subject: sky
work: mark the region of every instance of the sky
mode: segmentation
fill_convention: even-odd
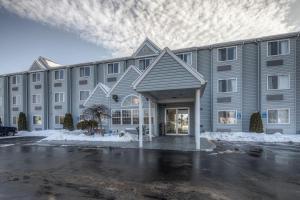
[[[300,0],[177,0],[84,0],[0,0],[0,74],[27,70],[35,59],[41,56],[49,58],[61,64],[71,64],[131,55],[146,37],[149,38],[162,48],[167,47],[174,49],[211,44],[219,42],[231,41],[289,32],[300,31]]]

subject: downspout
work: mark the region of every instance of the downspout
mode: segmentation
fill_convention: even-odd
[[[257,46],[257,82],[258,80],[257,85],[257,111],[260,112],[261,112],[261,79],[260,74],[261,74],[260,70],[261,56],[260,45],[260,41],[258,40],[256,40]]]
[[[210,118],[211,118],[210,123],[211,127],[211,131],[213,131],[213,123],[214,125],[213,120],[214,119],[213,116],[214,116],[213,103],[214,102],[213,99],[213,50],[212,46],[209,47],[210,51],[210,65],[211,75],[210,73],[211,77],[210,83],[211,85],[211,89],[210,87],[211,93],[210,97],[211,99],[211,104],[210,106],[211,108],[210,115],[211,113]]]
[[[296,135],[299,130],[297,130],[299,125],[297,127],[298,122],[297,124],[297,118],[299,121],[297,114],[299,114],[298,107],[300,105],[297,105],[297,66],[298,68],[297,63],[297,43],[300,36],[300,33],[297,34],[295,45],[296,43],[295,48],[295,54],[294,58],[295,68],[295,84],[294,82],[295,90],[295,99],[294,97],[295,104],[296,110],[295,108],[296,114],[295,112],[296,124]]]
[[[242,99],[241,103],[242,101],[241,110],[241,119],[242,125],[241,123],[242,132],[244,127],[243,128],[243,124],[244,106],[243,106],[245,102],[244,101],[243,89],[244,87],[244,76],[243,78],[244,72],[244,48],[245,42],[243,42],[242,45],[242,51],[241,60],[242,64],[241,71],[241,75],[242,79],[240,80],[241,84],[241,99],[242,97],[241,101]]]

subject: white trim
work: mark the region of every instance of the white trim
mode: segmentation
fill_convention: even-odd
[[[12,105],[15,106],[20,106],[21,104],[21,95],[12,95]],[[13,103],[13,99],[15,96],[16,100],[16,104]]]
[[[31,97],[31,104],[34,105],[41,105],[41,100],[42,102],[41,95],[41,94],[32,94]],[[39,102],[34,103],[33,100],[33,96],[35,95],[36,97],[36,101],[38,96],[39,96]]]
[[[233,93],[237,93],[238,91],[238,86],[237,88],[238,82],[237,81],[237,77],[231,77],[233,78],[229,78],[217,79],[217,93],[224,94]],[[222,80],[227,80],[225,81],[229,80],[233,80],[234,78],[236,80],[236,84],[235,89],[237,91],[225,92],[220,92],[219,89],[219,81]]]
[[[176,110],[176,114],[175,125],[176,133],[164,133],[167,135],[185,136],[190,135],[190,130],[191,126],[190,128],[191,123],[190,108],[188,107],[166,107],[164,113],[165,111],[164,115],[165,113],[164,119],[165,117],[164,122],[166,126],[167,120],[167,113],[166,113],[168,109],[174,109]],[[179,108],[180,109],[187,109],[188,111],[188,133],[186,134],[182,134],[178,133],[178,129],[177,124],[178,126],[177,116]]]
[[[282,73],[279,73],[275,74],[269,74],[265,75],[268,76],[265,78],[267,78],[266,82],[267,80],[267,90],[270,91],[274,91],[287,90],[291,89],[290,86],[291,79],[290,78],[290,73],[287,73],[283,74],[285,73],[280,74]],[[280,76],[284,76],[284,75],[288,76],[289,80],[288,85],[289,83],[288,88],[280,89],[269,89],[269,83],[268,78],[271,76],[275,76],[279,77]]]
[[[138,59],[138,68],[140,69],[141,66],[139,65],[141,60],[150,60],[149,65],[145,68],[142,70],[144,71],[150,66],[153,61],[153,58],[145,57],[143,58]]]
[[[54,70],[53,73],[53,80],[56,81],[63,81],[65,78],[65,70],[63,69],[56,69],[58,70]],[[55,73],[58,72],[59,72],[59,77],[57,80],[55,77]],[[63,77],[61,80],[60,76],[61,70],[63,73]]]
[[[164,55],[167,53],[173,58],[180,64],[195,77],[195,78],[199,80],[201,84],[205,84],[206,82],[204,79],[203,75],[198,72],[198,71],[187,64],[183,61],[177,56],[168,48],[166,47],[161,53],[155,60],[144,72],[137,80],[133,82],[133,87],[135,90],[137,86],[146,76],[158,62],[163,56]]]
[[[217,124],[220,125],[228,126],[237,125],[238,124],[237,113],[238,113],[237,110],[217,110]],[[236,120],[235,119],[236,122],[232,124],[227,124],[219,123],[219,112],[235,112],[235,118]]]
[[[32,115],[32,125],[35,126],[42,126],[43,124],[43,119],[41,115]],[[41,122],[41,124],[34,124],[34,119],[33,121],[34,117],[40,117],[41,119],[42,124]]]
[[[174,99],[172,98],[170,99],[166,99],[158,100],[157,103],[180,103],[189,102],[193,102],[196,100],[193,98],[178,98]]]
[[[130,69],[134,69],[139,75],[139,77],[140,77],[142,73],[136,66],[132,65],[131,64],[119,79],[110,90],[107,95],[108,98],[110,96],[112,92],[121,81],[126,75],[130,70]],[[148,69],[150,67],[149,65]],[[136,80],[133,82],[134,83]]]
[[[268,109],[267,110],[267,124],[270,125],[289,125],[290,123],[290,116],[291,118],[290,108],[270,108]],[[277,110],[275,111],[284,110],[288,110],[289,114],[288,115],[288,123],[269,123],[269,111],[271,110]],[[278,118],[277,119],[278,121]]]
[[[192,66],[193,62],[193,55],[191,51],[189,52],[185,52],[174,54],[179,57],[179,55],[190,54],[191,58],[191,63],[185,63],[188,64],[190,66]]]
[[[82,66],[80,67],[79,68],[79,78],[87,78],[91,77],[91,67],[93,66]],[[89,68],[89,76],[86,76],[85,72],[85,68]],[[80,72],[83,67],[84,71],[84,76],[81,76]]]
[[[238,59],[237,56],[237,51],[238,49],[236,45],[232,46],[230,46],[217,48],[217,62],[221,63],[225,62],[229,62],[236,61]],[[219,60],[219,50],[222,49],[226,49],[226,57],[227,55],[227,50],[228,48],[232,48],[233,46],[235,49],[235,59],[231,60],[225,60],[223,61]]]
[[[65,93],[63,92],[55,92],[54,95],[54,103],[63,103],[65,102]],[[57,102],[56,102],[55,95],[58,94],[59,94],[59,101]],[[62,93],[63,97],[63,101],[60,101],[60,96]]]
[[[267,57],[273,57],[280,56],[289,55],[290,53],[290,39],[281,39],[279,40],[275,40],[267,41]],[[277,42],[284,41],[287,40],[288,42],[288,47],[289,45],[288,52],[287,54],[270,55],[269,54],[269,43],[273,42]]]
[[[58,125],[56,122],[56,117],[63,117],[64,118],[66,116],[62,115],[54,115],[54,125],[57,126],[62,126],[64,124],[59,123]]]
[[[92,92],[87,99],[83,104],[83,106],[87,106],[86,105],[88,102],[90,100],[97,90],[99,88],[105,93],[105,97],[107,97],[108,91],[109,93],[110,88],[102,83],[98,83],[96,87],[94,88]]]
[[[157,45],[153,43],[150,39],[146,38],[138,48],[132,55],[132,57],[137,58],[139,58],[139,56],[137,56],[137,55],[140,51],[145,45],[149,47],[154,53],[157,53],[155,54],[151,54],[154,55],[160,54],[159,53],[161,50]],[[146,55],[149,56],[151,55]],[[143,56],[140,56],[140,58],[141,57]]]
[[[124,101],[129,97],[133,96],[139,98],[138,95],[134,94],[130,94],[126,96],[125,96],[122,101],[121,103],[121,107],[138,107],[138,105],[137,105],[123,106]]]
[[[138,123],[136,124],[133,123],[133,112],[135,109],[138,113],[139,112],[139,108],[114,108],[116,109],[111,109],[111,122],[112,126],[117,126],[136,125],[138,126],[139,125]],[[125,110],[130,110],[131,112],[131,124],[123,124],[122,110],[123,111]],[[115,111],[120,111],[120,124],[113,124],[112,119],[112,113]],[[155,124],[150,121],[149,119],[149,115],[148,115],[148,124],[145,124],[144,123],[144,120],[143,123],[144,125],[148,125],[149,125],[149,126]],[[142,108],[143,112],[143,115],[145,119],[145,117],[144,113],[149,109],[147,108]],[[153,112],[153,110],[151,107],[151,111]],[[151,124],[149,124],[149,122],[150,122],[152,123]],[[152,117],[153,119],[153,116]]]
[[[107,75],[115,75],[120,74],[120,62],[113,62],[109,63],[106,64],[107,68]],[[114,69],[114,64],[115,64],[118,63],[118,73],[109,73],[109,69],[108,68],[110,64],[112,64],[113,65],[113,69]]]
[[[41,81],[41,72],[34,72],[32,73],[31,74],[31,82],[34,83],[40,83]],[[33,77],[34,73],[36,76],[36,81],[33,81]],[[39,79],[37,82],[37,74],[39,74]]]

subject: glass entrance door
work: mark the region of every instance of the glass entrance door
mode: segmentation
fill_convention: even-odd
[[[180,135],[185,135],[189,134],[189,109],[187,108],[166,108],[165,117],[166,130],[166,134],[175,135],[173,134]]]

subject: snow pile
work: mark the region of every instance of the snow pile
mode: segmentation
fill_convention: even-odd
[[[210,140],[217,140],[230,141],[235,142],[233,141],[240,142],[268,142],[272,143],[291,142],[300,143],[300,135],[292,134],[289,135],[285,134],[278,133],[270,134],[260,133],[240,132],[204,132],[206,133],[201,133],[201,137]]]
[[[15,135],[18,136],[25,136],[23,137],[35,136],[40,137],[38,136],[43,137],[47,137],[57,133],[60,130],[43,130],[39,131],[34,131],[30,132],[26,131],[20,131]]]

